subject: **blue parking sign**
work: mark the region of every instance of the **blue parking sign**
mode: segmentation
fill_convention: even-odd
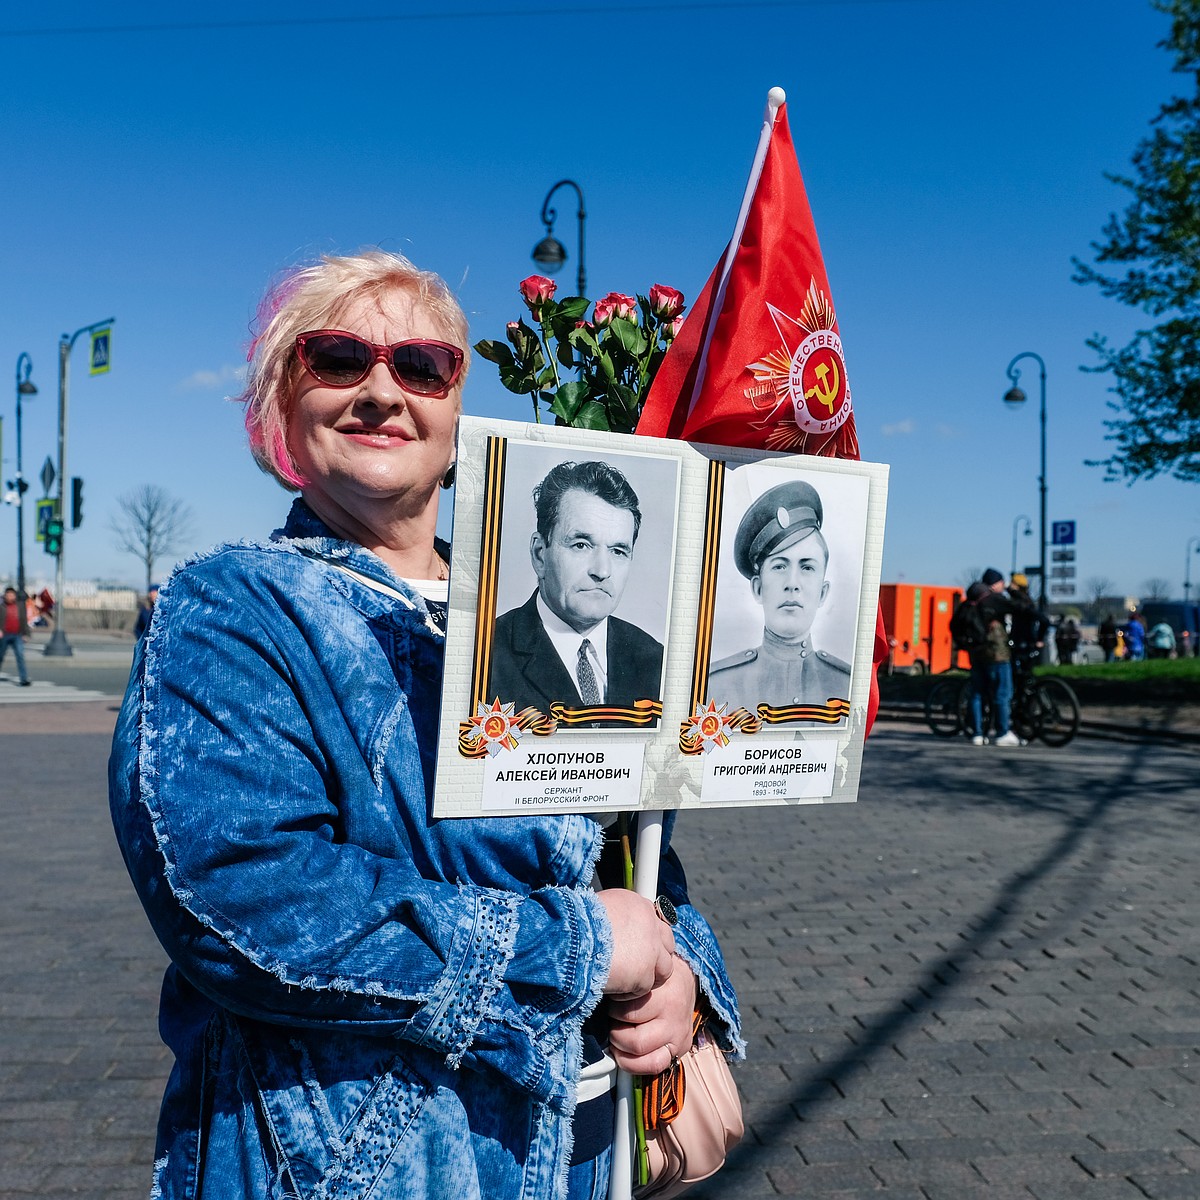
[[[1052,544],[1060,546],[1074,545],[1076,541],[1076,521],[1071,520],[1067,521],[1052,521]]]
[[[94,375],[107,372],[110,366],[111,350],[111,329],[106,328],[92,333],[91,338],[90,367],[89,374]]]

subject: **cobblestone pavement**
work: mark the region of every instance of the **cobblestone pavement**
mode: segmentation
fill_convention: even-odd
[[[737,1071],[750,1131],[723,1173],[690,1193],[698,1200],[784,1196],[820,1200],[1200,1200],[1200,1105],[1195,1060],[1200,1042],[1196,753],[1193,748],[1088,743],[1008,751],[942,741],[916,728],[888,723],[868,743],[861,800],[854,805],[685,813],[677,838],[696,900],[718,927],[745,1012],[751,1059]],[[103,777],[114,702],[30,706],[27,730],[0,723],[7,833],[0,848],[0,1198],[146,1197],[158,1097],[170,1063],[154,1029],[162,959],[125,876],[110,830]]]

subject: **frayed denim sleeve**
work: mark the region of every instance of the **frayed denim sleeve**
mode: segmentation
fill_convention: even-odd
[[[158,937],[184,975],[215,1002],[237,1013],[270,1022],[399,1036],[440,1052],[452,1068],[468,1060],[489,1065],[544,1102],[563,1105],[574,1084],[564,1077],[563,1049],[597,1001],[607,967],[608,927],[584,887],[550,887],[528,893],[424,877],[375,786],[366,747],[375,731],[363,730],[364,747],[338,745],[319,715],[345,700],[302,654],[288,654],[281,631],[259,618],[267,585],[223,591],[203,571],[178,575],[164,591],[118,726],[110,772],[112,812],[125,861]],[[371,679],[338,679],[351,695]],[[548,953],[546,945],[570,946],[570,953]]]
[[[660,859],[659,892],[669,897],[676,905],[679,920],[674,931],[677,951],[696,975],[702,993],[709,1003],[715,1022],[713,1031],[721,1047],[735,1059],[743,1059],[745,1055],[737,997],[715,934],[705,918],[689,901],[685,874],[681,863],[673,849],[668,849]]]

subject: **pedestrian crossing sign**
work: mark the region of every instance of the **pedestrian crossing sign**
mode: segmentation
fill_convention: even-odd
[[[111,344],[111,328],[106,328],[92,332],[90,350],[90,375],[95,375],[107,372],[110,366]]]
[[[54,518],[57,508],[57,501],[52,498],[37,500],[36,515],[36,530],[35,539],[37,543],[44,543],[50,521]]]

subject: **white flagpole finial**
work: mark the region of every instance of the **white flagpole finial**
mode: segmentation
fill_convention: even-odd
[[[734,259],[738,250],[750,209],[762,171],[779,109],[787,98],[783,88],[776,86],[769,89],[767,110],[764,115],[758,144],[732,238],[727,248],[718,279],[708,321],[703,333],[698,357],[699,365],[688,402],[688,414],[690,415],[701,392],[706,370],[706,360],[716,322],[722,310],[726,287]]]

